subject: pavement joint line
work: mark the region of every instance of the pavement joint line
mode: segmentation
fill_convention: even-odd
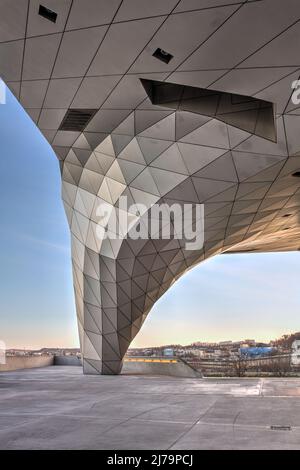
[[[102,432],[106,433],[115,427],[115,425],[121,425],[131,421],[135,422],[157,424],[178,425],[191,425],[189,429],[185,433],[185,434],[189,432],[195,426],[199,426],[203,425],[207,426],[224,427],[232,427],[233,423],[232,422],[228,423],[216,423],[205,421],[198,421],[195,423],[180,421],[151,420],[136,418],[130,418],[120,422],[120,421],[116,419],[113,421],[118,421],[114,426]],[[234,426],[239,428],[248,429],[264,429],[272,431],[271,426],[290,426],[290,431],[300,432],[300,425],[277,425],[272,424],[268,425],[250,424],[237,424],[237,422]],[[35,419],[37,420],[21,423],[16,427],[20,427],[30,425],[38,421],[43,417]],[[87,417],[83,417],[93,420],[94,419],[103,422],[103,418],[99,418]],[[276,429],[277,432],[286,432],[286,429]],[[9,430],[7,428],[0,431],[0,433],[5,433]],[[72,415],[60,415],[63,417],[75,417]],[[82,419],[82,416],[77,417]],[[182,435],[179,439],[181,439]]]
[[[98,416],[80,415],[76,416],[69,414],[64,414],[64,413],[58,416],[64,418],[85,419],[93,421],[98,421],[105,422],[105,419],[116,422],[118,424],[122,424],[125,422],[117,418],[100,417]],[[155,420],[156,419],[138,418],[128,418],[126,422],[129,421],[135,421],[143,423],[147,422],[152,423],[158,423],[171,424],[169,425],[176,424],[188,425],[192,424],[192,421],[171,421],[159,419]],[[42,418],[52,417],[46,414],[44,415],[40,415],[35,419],[36,421]],[[5,432],[7,428],[3,429],[0,429],[0,433]],[[30,421],[30,423],[26,422],[27,423],[19,423],[22,425],[29,424],[33,421]],[[24,415],[22,419],[27,418]]]
[[[269,425],[249,424],[235,424],[235,427],[249,429],[266,429],[272,431],[271,426],[275,426],[271,424]],[[216,426],[220,427],[224,426],[228,427],[232,427],[232,423],[222,423],[202,422],[196,423],[200,425]],[[289,427],[291,427],[291,431],[300,432],[300,426],[294,426],[296,425],[292,426]],[[286,432],[286,430],[282,429],[276,429],[277,432]],[[280,426],[282,425],[277,425]]]
[[[260,381],[260,388],[259,392],[262,397],[264,397],[264,380],[263,377]]]
[[[182,432],[184,433],[172,443],[168,448],[168,450],[169,450],[181,440],[181,438],[185,438],[183,437],[192,430],[197,424],[199,420],[207,415],[209,412],[215,405],[218,400],[217,398],[205,411],[205,412],[200,415],[201,416],[197,418],[197,420],[192,423],[192,424],[186,432]]]
[[[195,392],[188,392],[172,393],[172,396],[183,396],[187,397],[204,396],[212,396],[210,395],[218,396],[238,398],[284,398],[289,398],[300,399],[300,386],[299,388],[299,395],[272,395],[264,394],[263,396],[259,394],[245,393],[241,394],[235,393],[229,392],[231,391],[221,393],[217,393],[213,390],[209,390],[203,393]],[[147,395],[152,396],[159,396],[163,395],[170,396],[170,391],[153,392],[139,392],[131,390],[127,390],[132,394],[137,395],[141,395],[146,397]],[[116,391],[117,392],[109,391],[110,395],[120,396],[120,392]],[[1,397],[2,400],[8,400],[13,397]],[[53,391],[52,390],[48,391],[44,392],[48,394]],[[37,390],[36,394],[40,394],[41,391]],[[21,390],[19,396],[22,396],[22,392]],[[61,391],[57,390],[57,393],[61,393]],[[70,391],[69,389],[66,391]]]

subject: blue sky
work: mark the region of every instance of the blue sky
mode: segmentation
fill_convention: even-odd
[[[1,215],[0,234],[0,340],[5,341],[7,347],[26,347],[59,346],[71,347],[78,346],[78,340],[72,281],[68,227],[60,196],[60,176],[58,162],[49,145],[12,95],[7,92],[7,105],[0,105],[0,211]],[[300,298],[299,290],[300,268],[300,253],[225,255],[208,260],[184,276],[158,301],[133,344],[138,347],[170,343],[187,343],[198,340],[211,341],[246,338],[265,340],[277,337],[284,333],[300,330],[299,320]]]

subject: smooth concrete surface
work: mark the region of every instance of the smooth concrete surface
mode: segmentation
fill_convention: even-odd
[[[0,372],[6,371],[10,371],[24,369],[39,368],[48,366],[52,366],[54,362],[53,356],[7,356],[5,364],[0,364]]]
[[[179,358],[173,357],[129,357],[124,359],[122,370],[122,374],[131,374],[129,373],[147,375],[159,375],[190,378],[197,378],[202,377],[201,372],[195,369]]]
[[[55,355],[54,357],[54,361],[53,365],[58,366],[82,366],[82,362],[80,357],[74,356],[65,356]]]
[[[117,376],[83,376],[81,368],[60,366],[12,372],[0,373],[0,449],[300,449],[300,379],[196,379],[174,378],[170,377],[125,375]],[[290,426],[291,430],[272,430],[271,426]]]

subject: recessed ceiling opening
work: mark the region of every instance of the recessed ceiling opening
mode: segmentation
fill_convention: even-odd
[[[66,113],[62,122],[60,126],[59,130],[68,131],[77,131],[82,132],[85,128],[89,122],[99,109],[69,109]]]
[[[260,137],[276,142],[275,109],[273,103],[256,98],[213,90],[145,79],[140,79],[153,105],[167,107],[181,111],[186,111],[203,115],[216,119]]]
[[[46,7],[42,5],[39,5],[39,15],[52,22],[55,23],[57,18],[57,13]]]

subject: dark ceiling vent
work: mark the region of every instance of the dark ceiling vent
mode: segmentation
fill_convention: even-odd
[[[89,122],[99,109],[69,109],[66,113],[62,122],[60,126],[59,130],[68,131],[79,131],[79,132],[83,131]]]
[[[167,64],[168,64],[173,57],[174,56],[160,48],[157,48],[153,54],[154,57],[158,59]]]
[[[224,122],[230,125],[266,139],[276,142],[275,110],[273,104],[270,102],[248,96],[234,94],[216,90],[206,89],[178,84],[145,79],[141,79],[141,81],[152,103],[152,104],[169,108],[180,111],[186,111],[210,117]]]
[[[40,5],[39,8],[39,15],[52,22],[55,23],[57,18],[57,13],[42,5]]]

